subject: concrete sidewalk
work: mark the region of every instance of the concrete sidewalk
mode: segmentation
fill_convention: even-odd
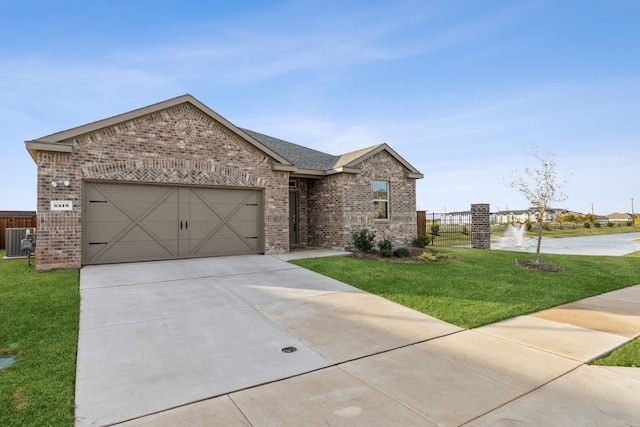
[[[640,335],[640,285],[522,317],[467,331],[268,256],[147,263],[144,274],[133,265],[83,268],[80,340],[78,362],[76,425],[167,426],[280,426],[323,425],[347,426],[432,425],[449,426],[542,425],[640,425],[640,375],[637,368],[607,368],[584,365],[589,361]],[[282,353],[284,347],[297,347],[294,353]]]

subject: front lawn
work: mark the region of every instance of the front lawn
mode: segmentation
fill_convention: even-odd
[[[33,263],[29,269],[25,260],[0,261],[0,356],[15,355],[15,363],[0,370],[0,426],[73,426],[74,396],[79,307],[78,271],[35,273]],[[5,251],[0,251],[0,259]]]
[[[640,367],[640,338],[636,338],[636,339],[617,349],[608,355],[592,362],[593,365],[611,366]]]
[[[543,254],[543,262],[560,265],[565,271],[553,273],[522,269],[513,265],[515,258],[526,260],[534,255],[512,252],[446,248],[441,250],[451,253],[456,259],[433,263],[396,263],[346,257],[336,257],[299,260],[295,263],[444,320],[465,327],[474,327],[640,283],[640,257],[609,257],[550,255]],[[34,273],[34,267],[28,268],[25,260],[0,261],[0,356],[15,355],[17,362],[0,370],[0,426],[73,426],[74,396],[79,307],[78,271]],[[623,360],[628,364],[638,364],[637,339]]]
[[[561,266],[563,271],[554,273],[520,268],[514,264],[514,260],[531,261],[536,254],[500,251],[453,248],[438,248],[444,252],[448,252],[457,258],[448,261],[431,263],[407,263],[387,262],[349,257],[314,258],[291,261],[296,264],[461,327],[472,328],[544,309],[640,283],[640,258],[542,254],[542,262]]]

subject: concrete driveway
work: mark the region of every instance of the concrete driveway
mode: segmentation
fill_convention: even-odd
[[[234,257],[89,267],[81,269],[81,313],[76,388],[76,426],[118,425],[127,426],[250,426],[351,425],[374,426],[403,425],[514,425],[518,422],[540,425],[637,425],[640,415],[640,375],[631,368],[601,368],[583,364],[640,334],[640,285],[563,307],[467,331],[270,256]]]
[[[235,391],[325,368],[344,362],[459,331],[456,327],[270,256],[232,257],[86,267],[81,270],[81,306],[76,395],[76,426],[108,425]]]

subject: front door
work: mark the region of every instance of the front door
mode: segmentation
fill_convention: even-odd
[[[290,248],[295,248],[299,247],[299,243],[298,208],[298,191],[289,191],[289,226]]]

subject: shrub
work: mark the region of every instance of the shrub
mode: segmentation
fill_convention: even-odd
[[[528,220],[526,221],[525,222],[526,231],[531,231],[532,227],[532,222]]]
[[[418,261],[432,262],[437,260],[437,257],[429,252],[425,251],[420,255],[416,256],[416,259],[420,260]]]
[[[432,243],[433,239],[434,238],[430,235],[424,234],[425,233],[421,233],[413,240],[412,244],[414,247],[425,248],[430,244]]]
[[[361,231],[353,233],[354,244],[355,248],[359,250],[367,252],[371,252],[374,248],[375,232],[369,232],[369,230],[364,227]]]
[[[440,227],[441,226],[437,223],[433,223],[431,227],[431,232],[433,235],[437,235],[439,231]]]
[[[386,238],[384,238],[378,242],[378,246],[380,254],[380,256],[385,257],[391,257],[393,254],[393,245],[392,241],[388,238],[384,237]]]
[[[394,251],[394,255],[398,257],[407,257],[410,255],[410,251],[408,248],[404,247],[399,247]]]
[[[632,224],[631,220],[627,220],[625,224],[627,226],[631,226]]]
[[[608,223],[607,221],[607,226],[610,227],[614,227],[615,225],[613,222],[609,221]]]
[[[380,249],[379,253],[381,257],[388,258],[392,257],[393,255],[393,251],[392,249],[388,249],[384,248],[386,249]]]
[[[596,228],[600,228],[601,226],[600,222],[595,222],[594,225]]]
[[[393,250],[393,245],[392,241],[388,238],[384,237],[386,238],[384,238],[378,242],[378,248],[381,250]]]
[[[583,227],[586,228],[590,228],[591,226],[589,222],[587,221],[586,220],[583,224]]]

